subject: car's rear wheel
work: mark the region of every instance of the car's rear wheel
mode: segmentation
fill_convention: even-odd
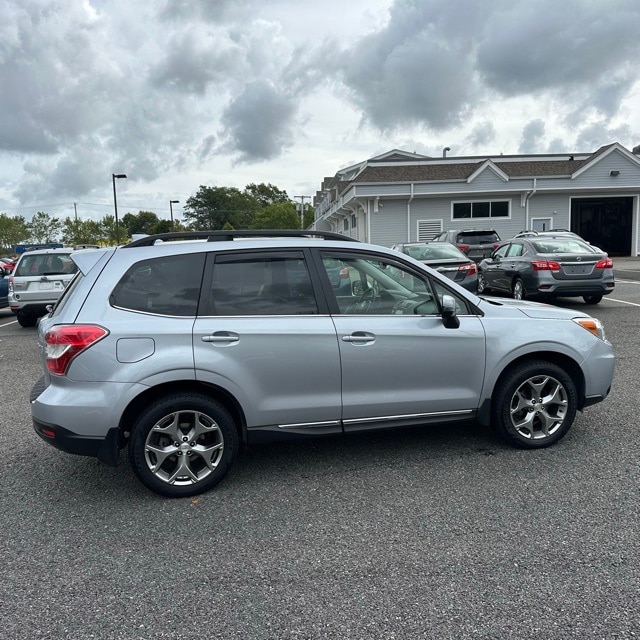
[[[492,421],[499,434],[513,445],[524,448],[540,448],[548,446],[560,440],[569,430],[574,420],[577,408],[577,394],[574,382],[566,372],[555,364],[541,360],[536,360],[519,364],[506,371],[497,383],[492,402]]]
[[[478,273],[477,286],[477,290],[478,294],[483,294],[481,293],[486,292],[490,289],[487,285],[486,278],[483,273],[483,272],[479,270]]]
[[[514,299],[519,300],[524,300],[526,297],[526,290],[523,282],[521,278],[516,278],[512,286],[512,295]]]
[[[586,304],[597,304],[601,301],[603,296],[601,295],[594,295],[590,296],[584,296],[583,299]]]
[[[38,318],[37,316],[29,315],[22,315],[18,314],[17,319],[18,323],[23,327],[33,327],[36,325]]]
[[[194,393],[177,393],[166,396],[150,405],[139,417],[132,429],[129,447],[129,457],[132,468],[143,484],[156,493],[170,497],[185,497],[199,494],[211,489],[225,477],[236,458],[239,440],[236,426],[229,412],[219,403],[202,394]]]

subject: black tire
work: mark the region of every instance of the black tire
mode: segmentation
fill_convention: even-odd
[[[477,291],[478,295],[488,292],[489,288],[486,283],[486,279],[482,271],[478,270]]]
[[[136,421],[132,429],[129,445],[129,459],[134,472],[145,486],[156,493],[169,497],[187,497],[203,493],[211,489],[226,476],[237,456],[239,441],[237,428],[229,412],[219,403],[203,394],[186,392],[167,395],[147,407]]]
[[[524,284],[521,278],[516,278],[512,285],[512,294],[513,298],[518,300],[522,300],[526,299],[527,294],[525,289]]]
[[[603,296],[601,295],[594,295],[590,296],[584,296],[583,299],[586,304],[597,304],[601,301]]]
[[[21,327],[33,327],[37,324],[38,318],[37,316],[29,315],[17,315],[17,320]]]
[[[501,437],[511,444],[521,448],[541,448],[552,445],[563,437],[569,430],[575,418],[577,407],[577,394],[574,382],[564,370],[555,364],[541,360],[534,360],[516,365],[504,372],[496,384],[492,401],[492,423]]]

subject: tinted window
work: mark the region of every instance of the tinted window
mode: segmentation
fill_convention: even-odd
[[[318,309],[305,259],[300,255],[290,257],[262,257],[220,256],[214,265],[212,286],[204,313],[208,315],[228,316],[233,315],[283,315],[318,314]]]
[[[141,261],[130,267],[114,290],[110,298],[110,303],[114,306],[126,309],[156,314],[178,316],[195,316],[196,314],[205,257],[205,254],[188,254],[184,255],[160,257]]]
[[[35,254],[31,255],[27,254],[23,255],[15,270],[14,276],[36,276],[49,275],[72,274],[77,271],[77,267],[68,254],[57,253],[55,254]]]
[[[469,244],[489,244],[499,242],[500,238],[496,232],[488,231],[472,231],[468,232],[462,232],[458,234],[458,242]]]

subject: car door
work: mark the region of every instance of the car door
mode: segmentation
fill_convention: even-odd
[[[340,359],[334,325],[328,313],[318,285],[314,286],[303,251],[229,251],[208,257],[199,311],[194,327],[193,344],[197,379],[224,389],[237,399],[245,415],[248,429],[274,426],[285,431],[323,433],[340,432],[341,402]]]
[[[509,290],[510,286],[506,277],[505,270],[506,265],[504,259],[509,248],[510,244],[505,244],[494,251],[490,258],[485,259],[482,263],[482,270],[488,287],[495,290]]]
[[[438,280],[432,281],[427,274],[390,258],[365,253],[323,250],[319,255],[319,268],[333,269],[337,260],[350,271],[353,293],[350,301],[334,299],[330,305],[337,333],[342,367],[342,416],[345,432],[376,427],[471,417],[476,410],[484,377],[485,357],[485,338],[482,323],[462,296],[456,296],[459,308],[460,326],[456,329],[445,328],[440,312],[440,297],[453,292]]]

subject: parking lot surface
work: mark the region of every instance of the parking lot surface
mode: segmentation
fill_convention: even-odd
[[[618,267],[616,292],[588,311],[603,321],[617,354],[616,376],[610,398],[580,414],[568,436],[548,450],[520,451],[505,445],[488,429],[462,424],[259,446],[244,452],[226,480],[215,490],[193,499],[169,500],[150,493],[137,482],[124,459],[118,469],[56,451],[35,437],[31,425],[27,394],[40,374],[35,329],[19,328],[8,311],[0,311],[0,354],[2,373],[0,508],[0,638],[63,638],[258,638],[444,638],[636,638],[640,627],[639,442],[637,431],[640,288],[633,260]],[[586,310],[580,299],[560,302],[563,307]]]

